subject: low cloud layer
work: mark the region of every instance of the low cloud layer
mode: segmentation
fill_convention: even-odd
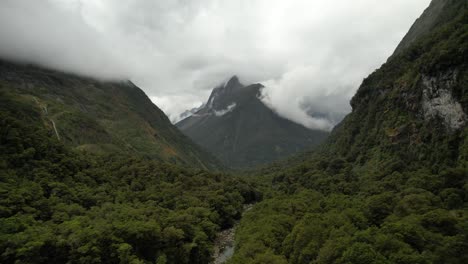
[[[211,89],[233,74],[239,75],[244,84],[262,82],[266,87],[263,91],[264,101],[281,115],[312,128],[329,129],[350,110],[348,102],[363,78],[385,61],[414,21],[429,4],[430,0],[395,0],[391,1],[369,0],[340,0],[320,1],[298,0],[245,0],[231,1],[209,0],[170,0],[166,1],[106,0],[2,0],[0,4],[0,57],[36,63],[57,69],[105,79],[119,79],[128,78],[140,86],[172,120],[177,120],[178,115],[185,110],[198,106],[208,98]]]
[[[267,105],[281,115],[305,126],[312,129],[331,130],[351,109],[348,101],[357,85],[355,80],[360,78],[349,71],[341,70],[334,72],[327,72],[311,66],[305,67],[299,66],[287,72],[278,80],[268,80],[264,82],[265,87],[262,91],[261,99]],[[342,74],[347,72],[348,76]]]

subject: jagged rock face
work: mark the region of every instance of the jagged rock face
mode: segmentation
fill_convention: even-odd
[[[453,131],[462,128],[466,123],[467,117],[460,103],[453,96],[451,90],[452,87],[456,81],[457,77],[457,73],[453,71],[445,74],[440,74],[438,77],[422,76],[423,91],[422,104],[422,111],[425,119],[428,121],[439,116],[446,126],[448,130]]]
[[[260,83],[246,86],[241,84],[235,75],[225,83],[214,88],[205,106],[191,116],[177,123],[177,127],[201,146],[213,153],[227,165],[236,168],[243,168],[256,166],[274,161],[312,147],[323,141],[328,132],[310,130],[300,125],[279,116],[269,108],[259,99],[260,91],[263,87]]]
[[[243,86],[239,81],[238,77],[234,76],[227,81],[227,82],[222,85],[218,87],[214,88],[210,96],[206,105],[208,109],[221,110],[228,102],[225,100],[230,100],[234,99],[229,97],[238,92],[239,89],[243,88]]]

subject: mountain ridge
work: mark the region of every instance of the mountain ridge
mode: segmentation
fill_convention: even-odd
[[[399,44],[390,58],[397,54],[400,54],[404,50],[410,47],[412,43],[432,32],[430,31],[439,26],[444,24],[458,13],[460,9],[462,10],[466,8],[467,2],[464,3],[457,0],[433,0],[430,4],[424,11],[422,15],[415,21],[407,33]]]
[[[85,77],[45,69],[40,67],[9,62],[0,61],[0,79],[2,86],[2,91],[9,94],[12,99],[24,101],[25,106],[41,113],[41,119],[48,125],[52,123],[52,128],[63,143],[82,150],[101,153],[112,153],[118,151],[130,152],[156,159],[193,166],[213,169],[222,167],[217,160],[194,144],[174,127],[166,116],[158,107],[154,105],[145,93],[130,81],[100,81]]]
[[[197,143],[220,158],[227,165],[236,168],[243,168],[252,167],[274,161],[313,147],[326,137],[327,132],[316,130],[311,130],[280,116],[264,104],[259,97],[264,86],[260,84],[242,85],[237,76],[233,76],[224,83],[214,88],[205,106],[189,117],[175,124],[178,128]]]

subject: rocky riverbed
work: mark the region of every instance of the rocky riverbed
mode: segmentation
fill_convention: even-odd
[[[235,246],[234,244],[234,240],[235,230],[237,225],[234,226],[234,227],[224,230],[219,233],[217,238],[215,241],[214,259],[213,264],[219,264],[224,263],[233,255]]]
[[[213,258],[214,258],[213,264],[220,264],[224,263],[234,254],[235,246],[235,242],[234,240],[235,236],[235,232],[239,221],[237,221],[234,226],[228,229],[223,230],[219,232],[215,242]],[[252,208],[253,204],[244,205],[243,212],[244,213]]]

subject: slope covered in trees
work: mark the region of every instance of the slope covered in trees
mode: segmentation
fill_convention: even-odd
[[[130,152],[105,155],[79,151],[63,144],[43,119],[43,114],[25,98],[9,94],[10,90],[0,90],[0,263],[206,263],[210,261],[216,233],[222,228],[230,226],[240,215],[242,204],[258,198],[258,194],[248,183],[228,175],[208,172],[198,169],[183,169],[171,164],[147,159]]]
[[[468,263],[468,141],[468,21],[467,2],[463,0],[436,0],[413,28],[430,27],[405,49],[396,53],[378,70],[365,79],[351,102],[354,110],[333,132],[326,144],[316,153],[302,156],[288,163],[296,165],[285,168],[283,164],[266,169],[256,174],[262,176],[259,181],[265,184],[265,200],[246,213],[236,235],[236,253],[229,263]],[[430,8],[440,8],[441,1],[443,8],[434,12]],[[426,23],[429,18],[440,23]],[[426,14],[438,14],[435,18]]]
[[[415,23],[408,46],[395,53],[382,67],[365,79],[351,103],[354,110],[333,132],[322,149],[241,177],[181,167],[167,162],[185,164],[197,150],[176,139],[182,137],[156,126],[168,120],[158,116],[146,116],[146,112],[159,113],[155,107],[141,104],[142,92],[130,84],[104,84],[54,72],[2,63],[0,95],[0,263],[210,263],[216,232],[231,225],[241,216],[242,204],[262,200],[243,216],[236,233],[236,252],[229,263],[468,263],[468,257],[468,105],[468,13],[466,0],[435,0],[425,15]],[[179,147],[173,159],[160,153],[174,139]],[[103,97],[102,90],[113,96],[111,101],[92,101]],[[91,92],[92,97],[83,97],[83,91]]]
[[[218,169],[222,167],[219,161],[209,154],[201,149],[172,125],[163,112],[155,106],[142,90],[129,81],[101,81],[45,69],[34,66],[17,64],[0,60],[0,88],[3,94],[23,102],[25,106],[40,112],[44,123],[48,129],[55,132],[56,136],[66,145],[89,152],[104,154],[119,152],[130,153],[176,164],[208,169]]]

